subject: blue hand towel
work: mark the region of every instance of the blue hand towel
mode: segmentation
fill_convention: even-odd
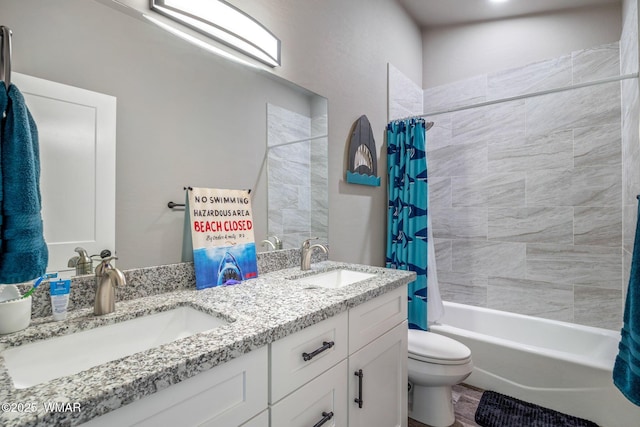
[[[44,275],[48,260],[48,250],[44,239],[41,212],[41,197],[39,185],[40,169],[38,134],[35,123],[27,107],[23,96],[15,85],[11,85],[7,93],[0,96],[0,105],[7,116],[3,119],[0,143],[0,191],[1,195],[0,236],[0,283],[19,283],[28,281]]]
[[[623,327],[621,331],[621,340],[619,344],[619,351],[613,368],[613,381],[617,388],[634,404],[640,406],[640,203],[638,213],[638,223],[636,229],[630,277],[623,318]]]

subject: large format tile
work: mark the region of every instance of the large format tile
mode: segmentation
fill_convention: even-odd
[[[488,169],[493,172],[504,172],[527,171],[557,169],[568,169],[574,166],[573,134],[571,130],[564,130],[547,135],[512,138],[499,139],[490,141],[488,145]]]
[[[489,74],[487,78],[487,98],[491,100],[497,100],[507,98],[568,86],[572,83],[572,71],[571,55],[566,55],[560,57],[529,64],[524,66],[501,71]]]
[[[437,177],[465,175],[481,175],[487,173],[487,143],[482,141],[459,145],[452,145],[440,148],[434,149],[428,152],[429,160],[429,176]]]
[[[432,88],[428,88],[424,90],[424,100],[423,104],[425,113],[435,113],[449,110],[464,106],[472,105],[486,101],[486,88],[487,84],[486,75],[481,75],[475,77]]]
[[[428,179],[428,194],[429,208],[444,207],[452,207],[451,194],[451,177],[430,177]]]
[[[433,236],[437,238],[444,239],[458,239],[462,238],[487,239],[487,208],[479,207],[464,207],[462,208],[434,208],[429,210],[432,215]]]
[[[622,200],[621,168],[615,167],[600,167],[574,168],[572,176],[572,187],[571,194],[573,206],[605,206],[620,207]]]
[[[480,275],[510,277],[515,278],[524,277],[525,271],[525,244],[519,243],[491,242],[487,241],[465,240],[452,240],[452,271],[471,273]]]
[[[389,121],[411,116],[419,115],[423,113],[423,93],[422,88],[415,83],[392,65],[388,63],[388,88],[389,94],[388,117]]]
[[[622,211],[620,207],[574,207],[574,245],[584,245],[620,247],[622,243]]]
[[[623,19],[620,42],[621,58],[621,74],[628,74],[638,72],[638,66],[639,62],[638,53],[638,2],[635,0],[622,1],[623,9],[622,15]]]
[[[596,127],[590,126],[573,130],[573,140],[574,144],[573,157],[575,167],[585,167],[620,166],[622,162],[622,137],[620,123]]]
[[[538,96],[526,99],[526,125],[527,135],[542,135],[552,133],[556,131],[592,126],[600,126],[619,122],[621,110],[620,99],[620,82],[612,82]]]
[[[442,272],[451,271],[452,265],[452,249],[451,240],[445,239],[440,239],[434,238],[434,247],[436,258],[436,263],[438,275],[442,273]]]
[[[526,177],[526,200],[527,206],[535,207],[542,206],[551,207],[556,206],[572,206],[573,204],[571,195],[572,191],[573,171],[569,169],[567,170],[540,170],[527,172]]]
[[[544,282],[521,279],[516,279],[497,277],[489,277],[487,289],[487,307],[494,309],[540,317],[549,319],[565,321],[573,321],[573,285]]]
[[[620,330],[622,323],[622,315],[623,306],[621,290],[616,290],[586,287],[579,287],[575,289],[574,312],[574,319],[576,323],[592,326],[615,330]]]
[[[620,73],[620,55],[619,42],[616,42],[587,49],[572,52],[573,84],[585,83],[618,76]]]
[[[513,242],[538,243],[573,243],[573,209],[566,207],[542,207],[540,208],[489,208],[489,228],[488,239],[495,240]]]
[[[267,104],[267,123],[268,131],[267,140],[270,147],[293,141],[297,141],[309,137],[311,132],[311,118],[272,104]]]
[[[640,135],[638,131],[640,120],[640,109],[638,79],[621,80],[622,95],[622,135],[623,193],[623,203],[626,205],[633,205],[637,204],[636,195],[640,194],[640,169],[638,166],[640,163]]]
[[[438,269],[438,281],[442,299],[446,301],[483,307],[487,307],[487,288],[488,280],[486,275],[482,275],[447,271],[442,272]]]
[[[485,176],[463,176],[451,178],[451,202],[453,207],[476,206],[509,206],[516,207],[525,205],[525,175],[522,173],[511,173],[509,174],[492,174]]]
[[[622,263],[621,248],[593,246],[557,245],[549,244],[527,244],[526,251],[526,278],[531,280],[615,289],[621,289],[622,281]]]
[[[516,100],[514,101],[506,102],[468,109],[452,113],[452,144],[463,144],[478,141],[486,141],[488,142],[499,138],[523,136],[525,127],[525,100]]]

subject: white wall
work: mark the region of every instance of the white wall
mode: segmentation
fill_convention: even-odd
[[[563,55],[570,52],[616,41],[620,39],[622,15],[621,6],[616,4],[606,6],[582,8],[550,14],[540,14],[517,18],[443,27],[437,27],[423,31],[423,69],[422,84],[423,88],[433,87],[478,75],[515,67]]]

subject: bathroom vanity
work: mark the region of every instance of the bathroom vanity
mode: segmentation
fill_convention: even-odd
[[[15,404],[15,410],[0,412],[0,424],[7,426],[54,425],[164,425],[253,426],[312,425],[389,426],[406,425],[407,343],[406,285],[415,277],[411,272],[325,261],[313,264],[312,270],[304,272],[297,267],[277,270],[238,285],[204,290],[178,290],[117,302],[115,313],[95,318],[87,308],[72,310],[65,322],[51,322],[50,318],[37,319],[24,331],[0,337],[0,353],[52,338],[98,330],[102,326],[127,322],[129,332],[140,328],[138,321],[154,314],[186,307],[219,320],[215,327],[158,345],[149,344],[148,349],[26,387],[15,380],[13,368],[0,358],[0,401]],[[323,272],[339,270],[370,274],[350,284],[328,276],[326,286],[306,280]],[[67,402],[66,410],[54,411],[42,409],[49,402]],[[36,411],[18,411],[17,403],[33,404]],[[153,326],[146,335],[154,335],[154,329],[169,329]],[[74,350],[83,353],[81,340]],[[126,341],[145,341],[133,338]]]

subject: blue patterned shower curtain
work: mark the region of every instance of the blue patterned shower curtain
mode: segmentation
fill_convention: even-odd
[[[387,159],[389,204],[388,205],[386,267],[414,271],[417,275],[417,279],[408,285],[408,310],[409,328],[427,330],[427,295],[428,223],[427,208],[428,200],[425,120],[421,118],[390,122],[387,126]]]

